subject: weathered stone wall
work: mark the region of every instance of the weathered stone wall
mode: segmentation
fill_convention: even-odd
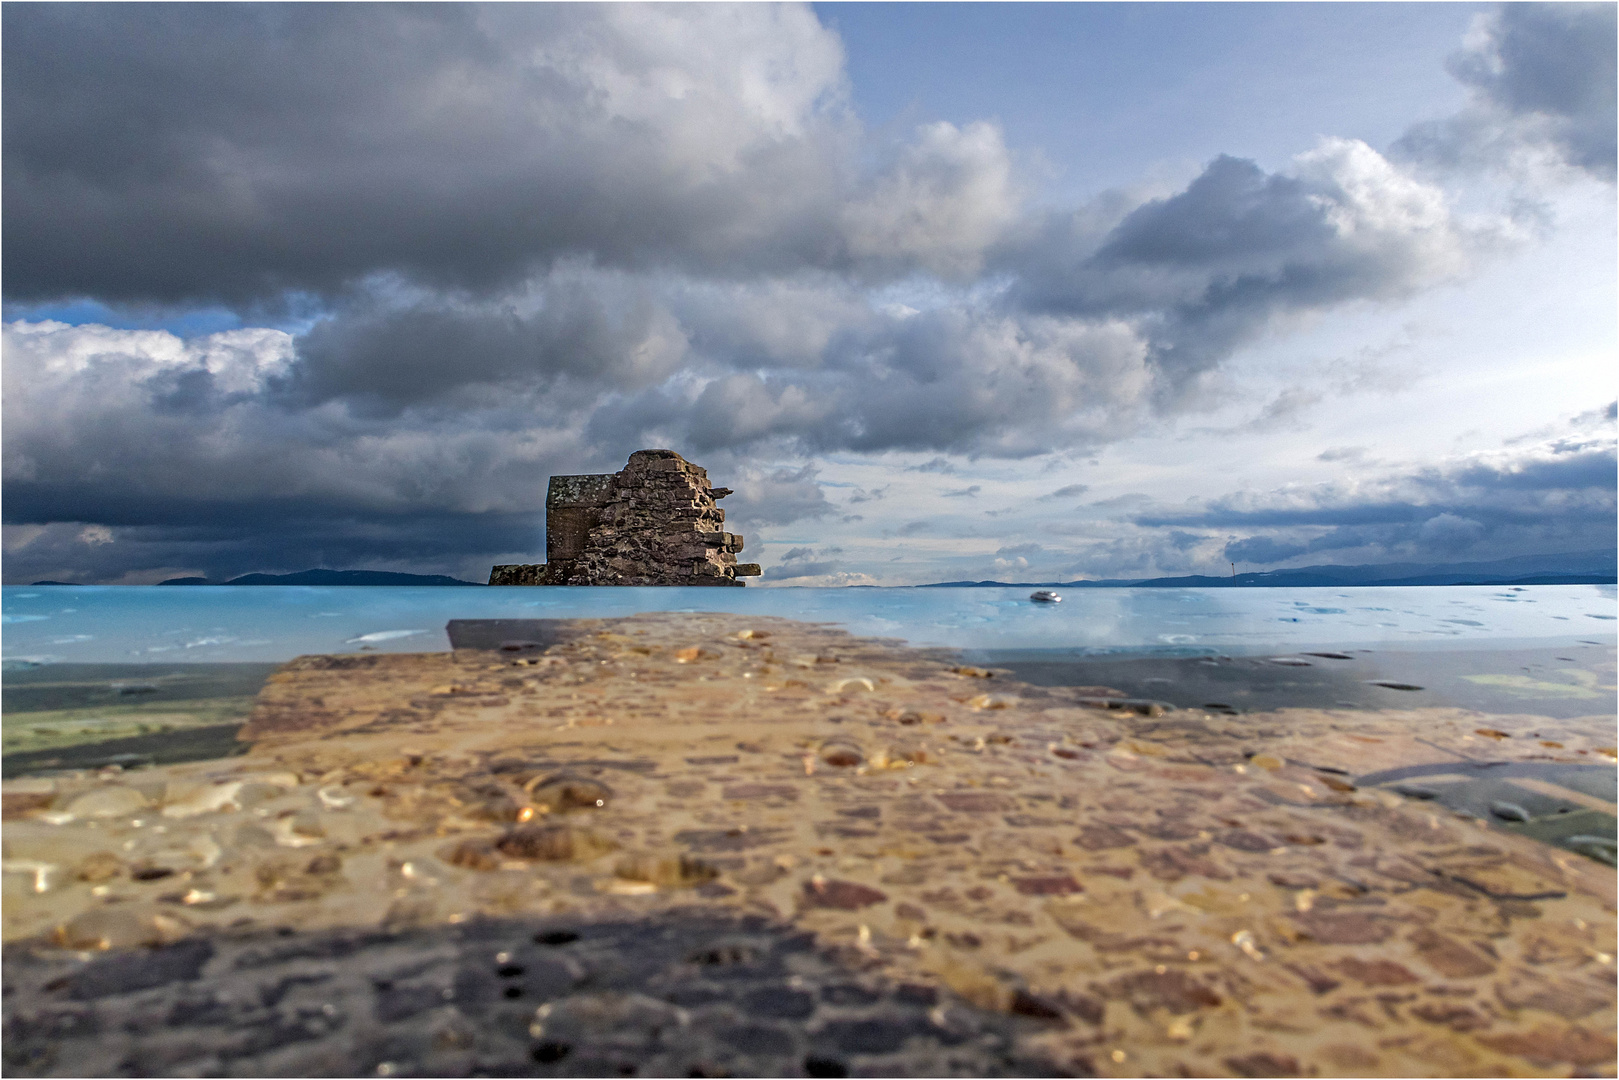
[[[547,500],[546,538],[547,565],[574,559],[583,554],[588,544],[589,532],[598,522],[604,508],[612,501],[617,474],[554,476],[550,479]]]
[[[670,450],[642,450],[632,454],[624,470],[614,474],[551,477],[547,501],[547,564],[519,564],[493,567],[490,585],[691,585],[742,586],[737,577],[759,575],[758,564],[737,564],[737,554],[744,546],[743,536],[723,531],[725,513],[716,503],[731,491],[712,487],[705,470]]]

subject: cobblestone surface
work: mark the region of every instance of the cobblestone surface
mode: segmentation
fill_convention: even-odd
[[[506,1076],[997,1076],[1051,1073],[1050,1063],[1016,1056],[1014,1033],[1041,1021],[978,1009],[930,986],[895,982],[816,947],[813,936],[761,917],[676,911],[656,920],[479,921],[458,927],[363,933],[218,935],[146,950],[82,956],[57,950],[7,952],[4,1057],[10,1075],[107,1076]]]
[[[1607,866],[1434,804],[1401,770],[1456,762],[1613,767],[1613,717],[1547,719],[1446,710],[1287,710],[1238,716],[1119,703],[1107,687],[1031,687],[932,653],[784,620],[666,614],[580,624],[541,648],[297,659],[270,679],[243,734],[254,749],[229,761],[7,782],[5,832],[6,1046],[14,1071],[182,1071],[301,1075],[368,1070],[805,1073],[1092,1072],[1104,1075],[1613,1075],[1615,878]]]

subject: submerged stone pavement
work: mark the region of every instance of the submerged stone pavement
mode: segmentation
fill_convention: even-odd
[[[570,624],[555,644],[437,654],[299,658],[270,679],[243,734],[252,751],[228,760],[6,783],[4,1056],[15,1075],[1375,1075],[1614,1075],[1614,879],[1609,866],[1397,792],[1415,766],[1480,768],[1485,761],[1613,767],[1612,718],[1501,717],[1441,708],[1388,712],[1289,710],[1237,718],[1120,699],[1106,688],[1033,687],[926,652],[786,620],[662,614]]]

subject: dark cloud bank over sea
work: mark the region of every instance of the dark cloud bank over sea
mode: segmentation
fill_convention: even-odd
[[[1221,155],[1179,190],[1150,197],[1111,191],[1080,207],[1035,206],[996,124],[929,122],[887,142],[863,128],[851,105],[840,42],[807,8],[762,5],[12,5],[3,8],[6,580],[140,581],[333,566],[484,577],[490,564],[536,557],[549,474],[616,470],[637,447],[679,448],[737,492],[726,504],[736,529],[813,522],[839,512],[817,482],[816,454],[952,454],[987,460],[1089,452],[1185,409],[1232,353],[1288,319],[1406,297],[1463,278],[1520,234],[1511,214],[1457,214],[1439,186],[1447,172],[1514,168],[1527,157],[1609,183],[1615,174],[1613,5],[1506,7],[1450,63],[1472,98],[1463,114],[1417,125],[1386,155],[1358,140],[1326,137],[1279,170]],[[1218,496],[1191,507],[1131,507],[1123,518],[1146,530],[1226,530],[1232,561],[1488,558],[1614,546],[1613,407],[1497,451],[1336,487]],[[239,328],[189,336],[30,319],[30,312],[76,302],[137,319],[204,310]],[[839,553],[801,546],[768,579],[835,570]]]

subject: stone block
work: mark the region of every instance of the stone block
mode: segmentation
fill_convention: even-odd
[[[508,564],[493,566],[488,585],[537,585],[542,584],[547,569],[546,564]]]

